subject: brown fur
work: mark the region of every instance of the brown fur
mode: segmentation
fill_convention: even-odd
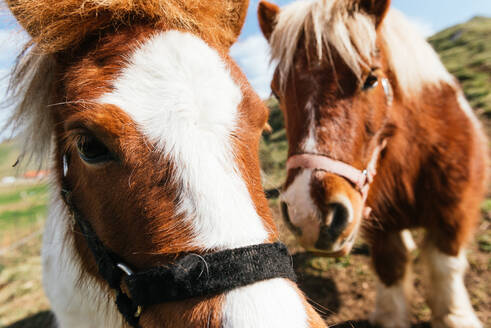
[[[242,25],[249,2],[235,0],[221,1],[165,0],[154,1],[132,0],[88,0],[84,1],[70,0],[55,1],[51,0],[6,0],[9,7],[20,23],[33,38],[33,42],[42,52],[51,53],[66,49],[71,46],[77,45],[89,35],[108,28],[120,28],[124,26],[130,26],[139,21],[143,21],[157,27],[164,22],[169,27],[206,34],[208,38],[218,44],[230,45],[234,43]]]

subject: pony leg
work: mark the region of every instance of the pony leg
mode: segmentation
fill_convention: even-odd
[[[409,256],[409,250],[415,246],[409,231],[387,233],[382,231],[373,238],[372,247],[372,256],[374,267],[379,279],[377,283],[377,293],[375,310],[371,315],[369,320],[372,325],[378,325],[384,328],[406,328],[410,327],[410,321],[408,301],[412,288],[412,283]]]
[[[428,303],[432,311],[432,328],[481,328],[482,326],[474,311],[470,302],[468,294],[464,284],[464,276],[467,265],[467,261],[465,255],[465,250],[460,249],[456,256],[447,254],[439,249],[431,242],[432,238],[428,238],[422,255],[427,267],[429,287]]]

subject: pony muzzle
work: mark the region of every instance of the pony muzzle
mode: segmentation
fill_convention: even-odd
[[[318,170],[304,169],[286,189],[281,198],[281,213],[286,224],[304,247],[313,252],[321,252],[325,255],[337,256],[348,254],[353,245],[359,225],[362,219],[363,200],[359,192],[344,178]]]

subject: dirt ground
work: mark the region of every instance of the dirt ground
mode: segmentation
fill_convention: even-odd
[[[361,328],[370,327],[366,320],[374,305],[375,295],[375,278],[370,267],[369,250],[360,240],[352,255],[337,259],[317,257],[307,253],[301,248],[279,218],[277,207],[272,204],[279,228],[282,241],[288,245],[293,255],[293,260],[300,286],[314,306],[325,318],[330,327],[345,328]],[[0,265],[4,266],[0,273],[0,327],[13,328],[37,328],[48,327],[52,320],[49,305],[41,289],[41,265],[39,255],[40,237],[36,237],[22,248],[0,259]],[[490,215],[486,214],[480,225],[473,243],[470,246],[468,258],[470,265],[466,278],[466,282],[474,308],[485,327],[491,327],[491,228]],[[417,250],[413,253],[415,277],[415,293],[412,301],[413,327],[429,327],[430,311],[424,301],[424,292],[426,283],[421,280],[421,268]],[[421,233],[416,233],[416,240],[421,239]]]
[[[293,261],[298,278],[299,286],[306,294],[310,301],[331,327],[342,328],[348,327],[359,328],[371,327],[366,321],[375,304],[375,285],[376,279],[370,264],[369,248],[360,240],[356,245],[351,255],[337,259],[321,257],[317,257],[305,252],[296,242],[294,237],[279,218],[279,211],[273,206],[282,241],[288,245],[293,254]],[[486,328],[491,327],[491,258],[490,254],[491,230],[491,222],[489,213],[483,213],[484,215],[473,242],[469,245],[468,254],[469,267],[465,280],[474,309]],[[422,268],[418,251],[414,250],[413,255],[414,289],[412,301],[412,318],[413,328],[432,327],[429,323],[431,312],[424,299],[424,292],[428,285],[423,279]],[[417,231],[413,234],[416,243],[420,243],[423,236],[423,231]]]

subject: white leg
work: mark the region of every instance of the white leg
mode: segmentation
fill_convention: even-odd
[[[377,291],[375,309],[371,315],[369,320],[372,325],[378,325],[384,328],[408,328],[411,326],[408,301],[410,298],[412,290],[412,274],[410,261],[407,262],[405,269],[404,276],[397,282],[390,286],[386,286],[382,281],[377,281]],[[409,231],[404,231],[399,234],[399,243],[403,245],[407,252],[414,249],[415,245],[412,239]]]
[[[461,250],[458,256],[449,256],[437,250],[434,246],[430,245],[425,250],[423,254],[428,270],[429,287],[428,302],[432,312],[432,328],[483,328],[481,324],[473,310],[465,287],[463,278],[467,267],[467,263],[465,255],[465,251]]]

